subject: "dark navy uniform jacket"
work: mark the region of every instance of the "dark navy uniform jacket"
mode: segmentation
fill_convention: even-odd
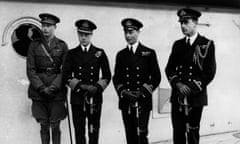
[[[147,85],[151,87],[151,94],[153,90],[154,91],[159,84],[161,79],[161,76],[159,67],[155,51],[152,49],[148,48],[140,43],[139,44],[134,55],[131,53],[128,47],[123,49],[124,50],[119,51],[116,57],[115,72],[113,79],[113,81],[114,85],[119,97],[119,108],[122,110],[129,110],[129,106],[131,105],[130,101],[123,96],[122,97],[121,92],[124,88],[125,89],[129,91],[139,91],[142,86],[143,88],[143,85]],[[152,95],[144,96],[140,97],[138,101],[140,106],[141,107],[147,110],[151,110],[152,108]]]
[[[215,75],[216,69],[215,51],[215,47],[213,41],[206,38],[198,34],[198,35],[193,44],[189,47],[186,43],[186,38],[181,39],[176,41],[173,46],[165,71],[168,79],[172,87],[171,102],[176,104],[178,101],[178,97],[180,97],[180,93],[178,91],[176,87],[176,82],[181,82],[188,85],[191,89],[192,93],[188,98],[188,101],[191,106],[200,106],[207,105],[207,86],[213,79]]]
[[[28,88],[28,93],[30,98],[36,100],[44,100],[47,99],[40,95],[39,90],[40,87],[53,85],[57,87],[58,88],[57,92],[53,93],[55,100],[65,100],[66,96],[66,86],[65,88],[62,82],[62,76],[61,69],[62,65],[67,53],[68,49],[67,45],[64,41],[54,37],[51,41],[50,47],[45,47],[48,52],[51,56],[53,58],[54,62],[51,61],[42,48],[43,44],[41,39],[35,40],[31,43],[28,51],[27,64],[27,75],[29,79],[30,83],[29,90]]]
[[[69,50],[69,51],[63,66],[63,80],[65,84],[67,84],[69,80],[73,79],[74,78],[78,79],[80,83],[85,84],[89,84],[94,85],[100,81],[104,80],[105,81],[106,81],[108,85],[111,79],[111,74],[108,59],[103,49],[98,48],[91,44],[90,48],[89,48],[88,52],[84,52],[82,49],[80,45],[77,47],[73,49]],[[82,105],[84,101],[84,96],[85,91],[75,92],[76,91],[71,91],[71,104],[78,104]],[[102,103],[102,92],[97,94],[94,98],[94,102],[101,103]],[[107,85],[101,88],[105,89]],[[101,78],[100,75],[100,69],[101,71]]]

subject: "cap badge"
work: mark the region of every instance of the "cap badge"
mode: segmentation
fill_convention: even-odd
[[[81,25],[84,27],[89,27],[89,23],[87,22],[85,22]]]
[[[48,17],[43,17],[43,20],[48,20]]]
[[[132,24],[132,23],[129,19],[126,23],[127,26],[131,26]]]
[[[186,13],[183,9],[180,13],[180,16],[182,16],[186,15]]]

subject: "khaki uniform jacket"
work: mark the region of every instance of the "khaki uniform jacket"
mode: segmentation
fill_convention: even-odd
[[[62,80],[62,73],[61,71],[62,65],[68,50],[68,48],[65,42],[55,37],[51,40],[51,42],[50,47],[45,47],[46,49],[53,59],[53,63],[48,56],[46,54],[43,49],[43,44],[41,40],[36,40],[31,43],[28,51],[27,64],[27,75],[30,82],[30,85],[28,91],[29,98],[33,99],[34,100],[46,100],[46,97],[44,97],[39,93],[39,89],[44,86],[48,86],[52,85],[56,86],[58,90],[53,94],[54,96],[54,100],[65,100],[66,96],[66,87],[63,85]]]

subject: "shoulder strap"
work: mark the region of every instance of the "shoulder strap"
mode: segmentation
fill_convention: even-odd
[[[43,50],[46,55],[50,60],[53,64],[54,62],[54,60],[53,59],[46,49],[44,45],[44,44],[41,43],[41,46]]]

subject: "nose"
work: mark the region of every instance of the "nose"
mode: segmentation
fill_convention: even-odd
[[[43,26],[42,29],[43,31],[47,31],[47,27],[45,26]]]
[[[130,33],[126,33],[126,37],[129,38],[130,37]]]

